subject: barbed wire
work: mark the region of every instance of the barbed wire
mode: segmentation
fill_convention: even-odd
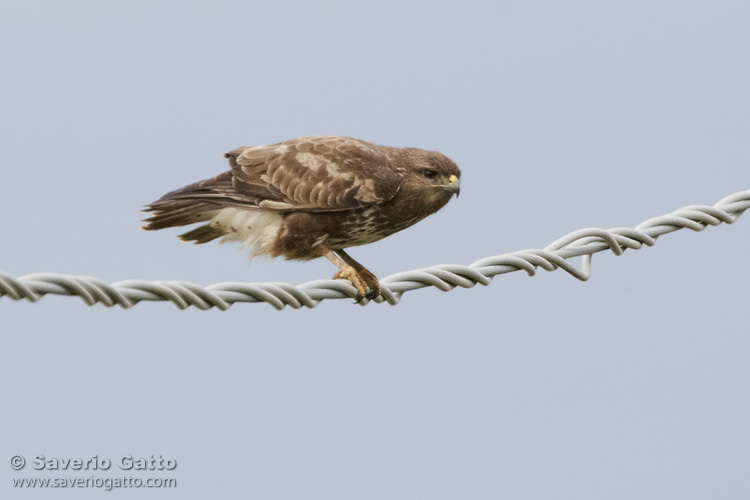
[[[689,205],[666,215],[646,220],[634,228],[619,227],[610,229],[586,228],[567,234],[542,249],[529,249],[481,259],[469,265],[445,264],[394,274],[380,280],[382,296],[374,300],[396,305],[405,292],[431,286],[446,292],[457,287],[470,288],[478,284],[489,285],[494,276],[521,270],[534,277],[538,267],[548,271],[562,269],[579,280],[586,281],[590,277],[592,254],[610,249],[615,255],[621,255],[627,249],[637,250],[644,245],[652,247],[659,236],[684,228],[701,231],[710,225],[731,224],[750,206],[750,189],[727,196],[713,206]],[[15,278],[0,272],[0,297],[36,302],[46,294],[79,296],[89,305],[100,304],[110,307],[117,305],[127,309],[141,301],[172,301],[180,310],[191,306],[205,310],[214,307],[224,311],[236,302],[265,302],[280,310],[287,306],[297,309],[303,307],[313,308],[324,299],[356,298],[357,291],[348,280],[317,280],[298,285],[275,282],[256,283],[226,282],[203,287],[190,282],[129,280],[108,284],[94,277],[65,275],[48,273],[30,274]],[[566,260],[577,256],[583,256],[581,270]]]

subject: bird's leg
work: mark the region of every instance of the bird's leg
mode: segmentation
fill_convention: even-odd
[[[367,285],[362,279],[356,269],[342,259],[331,250],[324,255],[327,258],[341,270],[332,277],[335,279],[347,279],[354,285],[357,290],[356,302],[361,302],[367,293],[366,289]]]
[[[381,289],[377,277],[347,254],[344,250],[337,250],[336,253],[350,266],[355,269],[360,279],[364,281],[370,291],[364,296],[371,300],[381,295]]]
[[[335,265],[341,270],[334,275],[334,279],[349,279],[358,291],[356,301],[359,302],[364,298],[373,299],[381,295],[381,291],[379,283],[376,277],[369,271],[342,250],[330,251],[324,255]]]

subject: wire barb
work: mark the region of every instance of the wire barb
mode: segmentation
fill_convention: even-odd
[[[581,281],[587,281],[591,274],[591,260],[594,253],[609,250],[619,256],[627,249],[638,250],[644,245],[652,247],[659,236],[684,228],[701,231],[710,225],[733,224],[750,205],[750,189],[725,197],[713,206],[689,205],[669,214],[644,221],[634,228],[621,227],[609,229],[589,228],[575,231],[556,240],[542,250],[532,249],[483,258],[469,265],[445,264],[395,274],[380,280],[382,296],[374,301],[396,305],[405,292],[431,286],[447,292],[457,287],[470,288],[477,284],[488,285],[496,275],[522,270],[534,277],[538,268],[548,271],[562,269]],[[80,296],[88,306],[99,303],[109,307],[118,305],[126,310],[141,301],[170,301],[180,309],[194,307],[204,310],[215,308],[226,310],[236,302],[265,302],[280,310],[287,306],[297,309],[304,307],[313,308],[326,299],[354,299],[358,291],[346,280],[319,280],[297,285],[276,282],[258,283],[225,282],[204,287],[190,282],[129,280],[108,284],[94,277],[64,275],[48,273],[25,275],[15,279],[0,271],[0,297],[35,302],[47,294]],[[582,268],[577,268],[566,259],[583,255]]]

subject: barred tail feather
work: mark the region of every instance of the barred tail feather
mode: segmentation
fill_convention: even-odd
[[[153,212],[153,216],[144,220],[146,224],[143,229],[154,230],[208,221],[226,202],[225,192],[231,188],[231,172],[225,172],[213,178],[194,183],[177,190],[167,193],[158,200],[146,206],[143,211]]]
[[[181,226],[208,221],[214,216],[221,207],[213,203],[201,202],[197,202],[194,200],[160,200],[147,206],[144,210],[154,212],[153,216],[144,220],[146,224],[142,229],[149,230],[156,230],[170,227]]]
[[[209,225],[204,225],[178,236],[183,241],[193,241],[197,244],[202,244],[211,241],[224,235],[224,230],[213,228]]]
[[[274,241],[281,228],[282,215],[275,211],[265,211],[259,208],[259,203],[264,200],[262,193],[253,191],[249,186],[239,193],[232,185],[232,172],[226,172],[218,176],[192,184],[166,194],[158,200],[146,206],[143,211],[152,212],[152,216],[143,221],[145,230],[158,230],[164,228],[209,222],[178,236],[182,240],[202,244],[221,237],[223,241],[240,241],[244,247],[252,247],[251,256],[271,254]]]

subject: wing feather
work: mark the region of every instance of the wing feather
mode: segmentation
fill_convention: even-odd
[[[237,187],[244,185],[255,187],[255,192],[266,200],[279,202],[293,210],[316,211],[344,210],[387,201],[395,196],[400,186],[400,179],[384,147],[349,138],[324,136],[317,136],[286,141],[275,145],[240,148],[227,153]],[[263,208],[275,206],[269,203]]]
[[[257,208],[287,212],[296,211],[322,212],[348,210],[372,204],[387,202],[399,191],[401,179],[388,154],[389,148],[350,138],[327,136],[316,136],[286,141],[275,145],[239,148],[225,154],[232,169],[215,177],[192,184],[166,194],[155,202],[145,207],[145,211],[152,211],[155,215],[147,220],[146,230],[208,221],[219,209],[228,207]],[[214,237],[214,233],[204,230],[182,235],[200,241]]]

